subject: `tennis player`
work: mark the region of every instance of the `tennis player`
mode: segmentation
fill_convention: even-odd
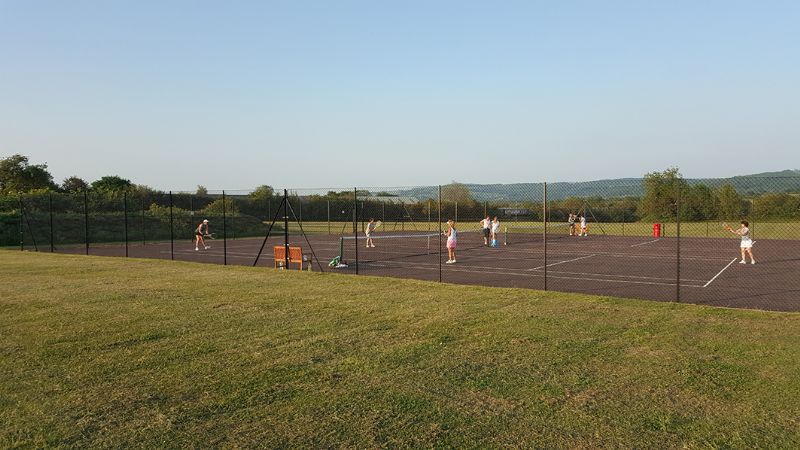
[[[375,230],[376,226],[375,220],[374,218],[370,218],[365,230],[366,238],[366,248],[376,248],[372,238],[372,234]]]
[[[497,216],[495,216],[492,221],[491,238],[492,239],[491,244],[492,247],[499,247],[499,242],[498,244],[500,229],[500,222]]]
[[[586,219],[584,215],[579,216],[580,228],[580,232],[579,236],[587,237],[588,235],[588,231]]]
[[[442,233],[447,237],[446,245],[448,252],[448,261],[446,261],[446,264],[452,264],[456,263],[457,232],[455,225],[453,220],[447,220],[448,230]]]
[[[204,237],[209,235],[209,221],[205,218],[197,227],[195,231],[195,239],[196,245],[195,250],[199,252],[199,247],[202,243],[204,249],[210,249],[211,247],[205,244]]]
[[[740,224],[741,225],[739,229],[735,230],[730,227],[727,227],[728,231],[732,232],[732,233],[741,237],[740,252],[741,250],[741,258],[740,264],[746,264],[746,255],[750,255],[751,265],[756,263],[752,252],[753,242],[750,231],[748,221],[743,220]]]
[[[570,213],[568,217],[568,223],[569,235],[571,236],[575,236],[575,225],[576,215],[572,213]]]
[[[482,231],[484,239],[484,245],[488,246],[491,232],[492,222],[488,214],[484,219],[480,221],[482,227]]]

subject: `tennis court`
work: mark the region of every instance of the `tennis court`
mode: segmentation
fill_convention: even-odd
[[[393,231],[375,234],[375,248],[366,248],[364,236],[318,235],[289,235],[290,246],[299,246],[315,261],[311,270],[345,274],[372,275],[448,282],[453,283],[552,290],[662,301],[675,301],[679,294],[682,302],[720,306],[790,311],[800,311],[800,256],[800,240],[759,240],[756,245],[757,265],[739,265],[737,241],[731,239],[709,238],[682,238],[678,261],[678,239],[595,235],[584,238],[549,234],[546,250],[542,234],[520,232],[503,239],[499,248],[486,247],[479,232],[460,232],[456,264],[445,264],[447,253],[437,234]],[[211,249],[196,251],[190,241],[161,242],[128,246],[130,257],[171,259],[220,264],[252,265],[264,238],[210,241]],[[272,247],[283,245],[284,235],[275,235],[267,240],[258,267],[274,267]],[[90,255],[124,256],[124,248],[113,245],[101,245],[90,248]],[[326,264],[340,253],[349,267],[333,269]],[[84,248],[66,249],[67,252],[84,253]]]

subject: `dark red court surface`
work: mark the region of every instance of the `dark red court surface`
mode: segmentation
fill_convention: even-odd
[[[731,307],[800,312],[800,240],[757,240],[754,248],[757,264],[739,265],[737,240],[708,238],[681,238],[680,265],[677,259],[677,240],[672,238],[623,237],[619,236],[557,237],[547,242],[547,260],[541,236],[516,236],[509,244],[494,248],[485,247],[478,233],[460,233],[456,264],[445,264],[448,252],[442,247],[441,280],[450,283],[542,289],[550,290],[674,302],[680,294],[680,302]],[[358,239],[358,274],[433,280],[440,280],[439,236],[428,236],[421,232],[391,233],[399,239],[382,237],[375,240],[376,248],[365,248],[363,238]],[[252,265],[264,239],[228,240],[225,253],[222,240],[211,241],[211,249],[196,251],[189,240],[176,241],[172,250],[169,242],[130,245],[128,251],[130,257],[171,259],[211,263],[222,264],[227,257],[227,264]],[[327,263],[340,253],[341,237],[337,235],[309,235],[308,242],[301,236],[290,236],[290,245],[302,247],[305,253],[315,252],[316,260],[312,270],[346,274],[356,274],[355,240],[349,237],[344,241],[344,260],[349,264],[349,268],[331,269]],[[283,235],[269,238],[258,266],[273,267],[273,247],[283,243]],[[89,248],[92,255],[125,256],[124,246],[99,245]],[[83,247],[58,250],[73,253],[83,253]],[[680,269],[680,293],[676,284]]]

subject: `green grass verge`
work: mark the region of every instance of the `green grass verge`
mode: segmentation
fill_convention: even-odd
[[[40,254],[0,251],[0,447],[216,447],[221,446],[384,447],[389,446],[591,448],[798,448],[800,442],[800,315],[714,308],[520,290],[444,285],[415,281],[161,261]]]

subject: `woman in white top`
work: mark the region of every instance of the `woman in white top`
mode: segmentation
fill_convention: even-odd
[[[491,246],[494,247],[499,247],[499,242],[498,244],[500,229],[500,224],[499,220],[497,216],[495,216],[492,222],[491,235],[492,239]]]
[[[740,252],[741,250],[741,258],[740,264],[746,264],[746,255],[750,255],[751,264],[755,264],[755,262],[752,251],[753,241],[750,233],[749,224],[747,221],[743,220],[740,224],[741,225],[739,229],[735,230],[730,227],[726,227],[727,230],[741,237]]]
[[[579,221],[580,219],[580,236],[584,237],[588,236],[588,231],[587,224],[585,216],[581,215]]]
[[[448,260],[445,264],[452,264],[456,263],[457,232],[453,220],[447,220],[448,230],[442,233],[447,237],[446,247],[448,251]]]

